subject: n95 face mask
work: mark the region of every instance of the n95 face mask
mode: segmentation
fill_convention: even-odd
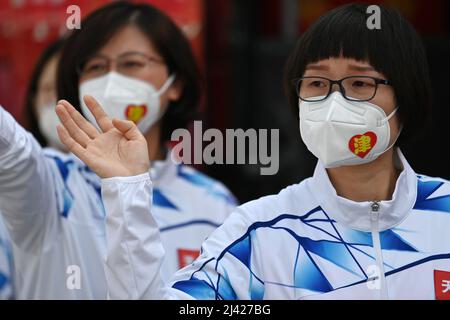
[[[154,86],[148,82],[125,76],[115,72],[111,72],[103,76],[83,82],[79,88],[79,98],[84,116],[92,123],[97,126],[95,119],[84,102],[83,96],[90,95],[96,99],[110,118],[117,118],[123,120],[130,120],[134,122],[144,135],[151,127],[155,123],[159,120],[162,115],[161,109],[160,96],[168,89],[175,79],[175,75],[171,75],[159,90],[156,90]]]
[[[373,161],[390,148],[389,143],[391,135],[388,121],[396,112],[398,107],[387,117],[383,109],[376,105],[368,102],[350,101],[344,98],[340,92],[334,92],[325,101],[311,102],[299,101],[300,132],[302,139],[308,148],[323,164],[326,168],[330,168],[348,165],[355,165],[367,163]]]

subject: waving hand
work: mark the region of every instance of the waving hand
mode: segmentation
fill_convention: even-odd
[[[68,102],[64,100],[60,100],[56,108],[56,112],[61,122],[57,129],[59,137],[67,148],[84,162],[96,173],[102,178],[107,178],[117,176],[129,176],[136,175],[147,172],[149,168],[149,162],[147,144],[145,139],[136,126],[132,121],[128,121],[116,119],[110,119],[96,100],[90,96],[85,96],[84,101],[95,118],[98,125],[102,132],[100,132],[90,123]]]

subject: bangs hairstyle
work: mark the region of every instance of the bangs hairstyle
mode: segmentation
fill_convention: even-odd
[[[161,142],[169,140],[174,129],[186,127],[196,114],[200,98],[200,74],[188,40],[177,25],[167,16],[159,10],[147,4],[134,4],[129,2],[121,1],[105,6],[95,11],[82,21],[82,29],[74,30],[67,40],[60,59],[58,71],[58,99],[67,99],[81,113],[79,97],[79,75],[76,69],[94,55],[116,34],[124,27],[131,25],[136,27],[147,36],[149,40],[157,51],[163,58],[170,74],[175,73],[178,81],[182,82],[183,88],[180,98],[176,101],[171,101],[162,119]]]
[[[392,83],[395,95],[396,104],[399,108],[397,114],[400,122],[403,126],[402,132],[396,144],[400,146],[421,134],[429,124],[431,116],[431,86],[426,55],[422,42],[416,31],[398,11],[380,6],[381,20],[381,29],[370,30],[367,26],[367,20],[371,15],[366,13],[368,5],[364,4],[349,4],[335,9],[320,17],[299,39],[293,52],[289,58],[285,67],[284,86],[289,103],[298,118],[299,99],[292,81],[303,76],[307,65],[321,60],[340,57],[349,58],[368,63],[377,71],[385,75]]]

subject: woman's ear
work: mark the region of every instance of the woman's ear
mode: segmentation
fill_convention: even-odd
[[[182,94],[184,87],[184,81],[181,79],[176,78],[174,82],[169,88],[167,92],[167,96],[170,102],[171,101],[175,101],[179,100]]]

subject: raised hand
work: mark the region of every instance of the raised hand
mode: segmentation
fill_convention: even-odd
[[[64,100],[59,101],[56,107],[56,112],[61,122],[57,128],[59,137],[64,145],[73,153],[84,162],[98,175],[102,178],[107,178],[117,176],[129,176],[141,174],[147,172],[149,168],[149,160],[146,140],[132,121],[127,121],[116,119],[110,119],[96,100],[90,96],[85,96],[84,101],[95,118],[98,125],[102,132],[100,132],[88,121],[68,102]]]

